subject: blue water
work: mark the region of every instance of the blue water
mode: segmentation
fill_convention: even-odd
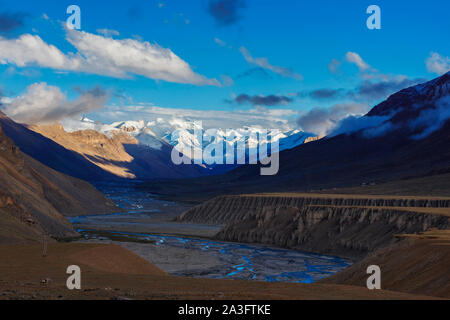
[[[140,239],[150,240],[159,246],[168,246],[201,251],[219,258],[221,262],[221,266],[205,270],[201,270],[197,272],[190,270],[186,275],[182,272],[176,275],[185,275],[219,279],[236,279],[257,280],[271,282],[283,282],[312,283],[344,269],[351,265],[350,261],[336,257],[268,247],[264,246],[185,238],[181,237],[119,232],[114,233]],[[78,230],[81,234],[84,230]]]
[[[207,266],[194,271],[191,266],[186,266],[186,271],[176,273],[174,275],[210,278],[255,280],[271,282],[286,282],[311,283],[340,271],[351,265],[351,261],[335,257],[276,248],[266,246],[224,242],[172,236],[121,232],[114,232],[118,234],[153,241],[156,245],[174,247],[189,250],[197,250],[203,254],[210,255],[221,263],[214,267]],[[71,218],[71,222],[75,225],[92,226],[107,225],[111,227],[120,226],[120,231],[129,224],[134,226],[142,224],[142,216],[156,214],[162,206],[170,209],[176,206],[176,203],[158,201],[153,195],[135,188],[133,184],[117,184],[112,183],[95,185],[126,212],[115,214],[91,216],[83,216]],[[155,244],[141,244],[152,246]]]

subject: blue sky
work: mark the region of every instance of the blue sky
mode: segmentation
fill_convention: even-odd
[[[0,86],[3,95],[12,99],[26,93],[27,87],[35,83],[42,83],[59,88],[69,101],[77,99],[82,91],[99,86],[112,94],[107,104],[119,106],[143,105],[192,110],[241,112],[239,111],[294,110],[288,115],[296,117],[317,108],[329,109],[338,104],[373,105],[402,87],[435,77],[448,70],[450,50],[450,20],[448,16],[450,2],[443,0],[415,1],[392,0],[386,1],[336,0],[306,1],[278,0],[202,0],[180,1],[169,0],[129,1],[13,1],[1,0],[0,5],[0,29],[4,46],[10,46],[10,42],[26,34],[38,37],[46,44],[54,46],[64,54],[77,53],[78,49],[67,40],[67,32],[61,23],[67,19],[66,8],[73,3],[81,8],[81,32],[98,35],[115,40],[131,39],[168,49],[189,66],[192,77],[203,77],[193,84],[156,79],[152,76],[138,75],[125,69],[126,76],[92,74],[86,69],[63,70],[30,60],[23,65],[0,51]],[[366,26],[366,7],[375,3],[381,8],[382,30],[369,30]],[[92,116],[101,121],[115,120],[97,109]],[[232,11],[214,15],[214,8],[220,8],[221,2]],[[115,30],[108,35],[101,34],[102,29]],[[19,20],[18,24],[11,26],[11,19]]]

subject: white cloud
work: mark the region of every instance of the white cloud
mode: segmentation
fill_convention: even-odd
[[[213,128],[234,129],[249,127],[257,127],[271,129],[292,130],[297,127],[295,121],[298,116],[298,112],[290,109],[269,109],[258,107],[247,110],[234,110],[230,111],[218,110],[202,110],[175,108],[164,108],[152,105],[135,105],[121,106],[109,105],[97,113],[93,113],[89,114],[89,118],[99,119],[106,123],[127,120],[136,120],[155,121],[158,119],[168,122],[175,119],[182,119],[194,121],[202,121],[205,129]]]
[[[90,112],[101,109],[109,99],[109,93],[98,87],[88,91],[82,92],[79,98],[73,101],[68,101],[66,96],[58,87],[46,85],[48,83],[36,83],[29,86],[24,94],[16,98],[10,98],[7,100],[2,100],[5,113],[16,121],[29,124],[44,123],[49,123],[69,117],[69,118],[79,116],[80,114]]]
[[[358,67],[360,71],[365,71],[371,69],[370,65],[365,62],[361,57],[360,55],[354,52],[347,52],[346,56],[346,60],[349,62],[354,64]]]
[[[364,114],[369,110],[369,106],[367,104],[349,103],[345,103],[341,104],[337,104],[330,108],[315,108],[304,114],[296,121],[304,131],[314,133],[321,136],[326,135],[333,131],[339,124],[342,120],[352,116],[360,116]]]
[[[408,87],[425,81],[427,79],[419,78],[412,79],[407,76],[399,74],[400,75],[386,74],[381,72],[364,61],[358,53],[352,52],[347,52],[346,56],[346,60],[348,63],[355,64],[358,68],[358,75],[362,80],[358,85],[353,92],[349,91],[344,97],[354,99],[358,101],[362,101],[373,102],[380,99],[386,98],[391,94]],[[331,72],[335,71],[335,67],[339,62],[333,58],[333,62],[328,65]]]
[[[54,46],[46,43],[37,35],[25,34],[16,39],[9,39],[0,37],[0,64],[14,64],[19,67],[24,67],[36,65],[47,68],[50,68],[60,70],[75,70],[82,67],[82,60],[80,56],[72,55],[66,55]]]
[[[97,73],[104,73],[108,75],[119,77],[125,77],[130,73],[144,76],[150,78],[172,82],[203,85],[220,85],[216,79],[211,80],[194,72],[188,64],[177,56],[169,49],[165,49],[156,44],[152,44],[131,39],[117,40],[91,34],[81,31],[68,31],[68,41],[77,48],[78,52],[82,54],[85,59]]]
[[[96,29],[97,33],[104,35],[106,37],[118,36],[121,34],[118,31],[110,29],[106,29],[107,28],[103,29]]]
[[[438,100],[435,104],[435,108],[431,108],[422,110],[419,116],[414,120],[409,123],[410,127],[415,130],[419,129],[423,130],[418,134],[417,133],[412,137],[415,139],[420,139],[424,138],[428,136],[432,133],[441,128],[450,118],[450,96],[444,96]]]
[[[436,73],[436,74],[440,75],[444,74],[450,70],[450,58],[442,56],[436,52],[432,52],[429,57],[426,61],[427,70],[432,73]]]
[[[265,69],[269,70],[280,75],[284,77],[292,78],[298,80],[303,80],[303,76],[299,74],[294,72],[288,68],[271,65],[267,58],[254,58],[251,54],[245,47],[240,47],[240,51],[244,57],[247,62],[247,63],[258,66]]]
[[[332,60],[328,65],[328,69],[329,69],[331,73],[335,74],[338,70],[341,64],[341,62],[336,59],[332,59]]]
[[[26,34],[16,39],[0,38],[0,64],[14,64],[19,67],[38,66],[63,71],[71,71],[102,75],[120,78],[126,78],[134,75],[138,75],[157,80],[164,80],[170,82],[199,85],[213,85],[220,86],[219,80],[207,78],[194,72],[189,65],[170,50],[163,48],[158,45],[132,39],[125,39],[119,40],[92,34],[83,31],[67,30],[67,39],[79,52],[66,54],[56,47],[46,43],[37,35]]]
[[[395,130],[401,129],[403,125],[403,130],[409,127],[412,140],[413,139],[419,140],[428,136],[441,128],[450,118],[450,98],[445,96],[435,102],[435,108],[424,108],[417,117],[408,121],[404,127],[404,124],[391,122],[395,112],[384,116],[363,116],[365,117],[350,116],[343,119],[337,124],[329,135],[332,136],[345,133],[346,134],[350,134],[361,131],[364,136],[368,138],[383,136]]]
[[[334,136],[342,134],[352,134],[359,131],[363,131],[364,137],[371,138],[383,135],[394,129],[395,129],[395,125],[388,121],[389,116],[366,116],[350,115],[344,118],[337,123],[328,134],[330,136]]]
[[[226,75],[221,75],[221,80],[223,84],[223,86],[228,87],[232,86],[234,85],[234,81],[230,76]]]
[[[227,43],[224,41],[216,37],[215,39],[214,37],[214,42],[219,45],[224,47],[227,46]]]

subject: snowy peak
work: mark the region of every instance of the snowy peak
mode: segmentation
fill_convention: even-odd
[[[408,121],[418,116],[422,110],[433,107],[440,100],[449,96],[450,94],[450,72],[448,72],[442,76],[428,82],[404,89],[390,96],[387,100],[376,106],[368,113],[368,116],[392,116],[391,122],[395,123]]]
[[[171,145],[177,149],[181,154],[185,150],[192,150],[191,155],[194,160],[198,160],[195,155],[201,155],[204,150],[208,148],[214,143],[220,143],[223,147],[224,163],[229,151],[235,152],[244,150],[247,155],[257,152],[259,148],[263,148],[272,143],[279,143],[279,151],[293,148],[304,143],[306,140],[314,135],[295,130],[293,131],[283,132],[276,130],[266,130],[258,128],[233,129],[227,130],[219,129],[201,130],[195,129],[179,129],[170,134],[165,137]],[[202,152],[197,151],[202,150]]]
[[[111,124],[102,124],[91,120],[84,116],[83,116],[80,121],[67,120],[62,123],[65,130],[69,132],[73,132],[83,130],[94,130],[102,133],[110,137],[111,137],[119,133],[126,133],[137,139],[141,145],[148,147],[152,149],[160,150],[165,146],[169,147],[169,144],[159,137],[146,125],[145,121],[125,121],[115,122]]]
[[[368,138],[384,136],[388,134],[393,134],[415,140],[420,140],[426,137],[440,129],[450,120],[450,71],[442,76],[431,81],[402,90],[392,95],[385,101],[376,106],[364,117],[356,119],[352,118],[344,119],[334,134],[359,132]]]
[[[191,150],[187,156],[196,161],[195,155],[201,155],[210,144],[217,142],[222,142],[224,147],[224,159],[227,155],[227,150],[236,150],[244,146],[249,149],[256,150],[260,147],[264,147],[272,142],[278,142],[280,147],[280,151],[293,148],[304,143],[308,139],[314,136],[314,135],[297,130],[284,131],[274,130],[265,130],[260,128],[252,127],[224,130],[226,129],[206,129],[202,128],[200,123],[190,120],[175,118],[169,120],[157,119],[149,121],[120,121],[109,124],[103,124],[93,121],[86,117],[82,117],[81,121],[65,121],[63,125],[65,129],[70,132],[89,129],[98,131],[111,137],[117,133],[126,133],[136,138],[141,145],[154,149],[160,150],[165,146],[170,148],[175,148],[182,153],[187,150]]]

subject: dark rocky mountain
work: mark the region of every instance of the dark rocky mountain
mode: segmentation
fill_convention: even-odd
[[[442,76],[426,83],[404,89],[391,96],[385,101],[374,107],[368,114],[369,117],[376,116],[387,116],[392,115],[390,121],[397,123],[404,123],[418,117],[420,113],[427,109],[433,109],[436,107],[436,103],[441,99],[450,95],[450,71]]]
[[[9,137],[22,152],[51,168],[58,171],[71,176],[88,181],[110,180],[117,179],[117,177],[93,164],[86,159],[80,154],[65,148],[57,143],[46,137],[29,129],[25,126],[15,122],[4,114],[0,112],[0,125],[2,126],[4,134]]]
[[[169,197],[203,200],[221,194],[231,194],[265,192],[283,192],[292,191],[301,192],[324,189],[357,186],[450,172],[450,107],[449,103],[450,91],[450,74],[448,73],[432,81],[400,91],[372,109],[366,116],[355,120],[356,127],[365,128],[351,133],[340,134],[303,145],[280,153],[280,170],[276,176],[260,176],[260,167],[253,165],[246,165],[222,176],[163,183],[146,183],[143,187]],[[369,129],[378,133],[369,135],[365,123],[374,123],[373,119],[382,119]]]
[[[208,174],[208,170],[202,167],[189,165],[177,166],[171,162],[171,145],[165,145],[159,150],[139,145],[135,139],[124,134],[109,137],[99,132],[87,130],[71,133],[65,132],[63,128],[57,125],[45,126],[27,126],[16,122],[0,112],[0,123],[4,131],[24,153],[53,169],[71,176],[88,181],[109,181],[131,179],[178,178],[195,177]]]
[[[62,215],[79,215],[109,213],[121,211],[115,204],[87,182],[62,174],[46,166],[25,154],[6,136],[0,126],[0,244],[22,243],[32,241],[41,241],[44,235],[56,238],[64,238],[77,236],[70,223]]]

